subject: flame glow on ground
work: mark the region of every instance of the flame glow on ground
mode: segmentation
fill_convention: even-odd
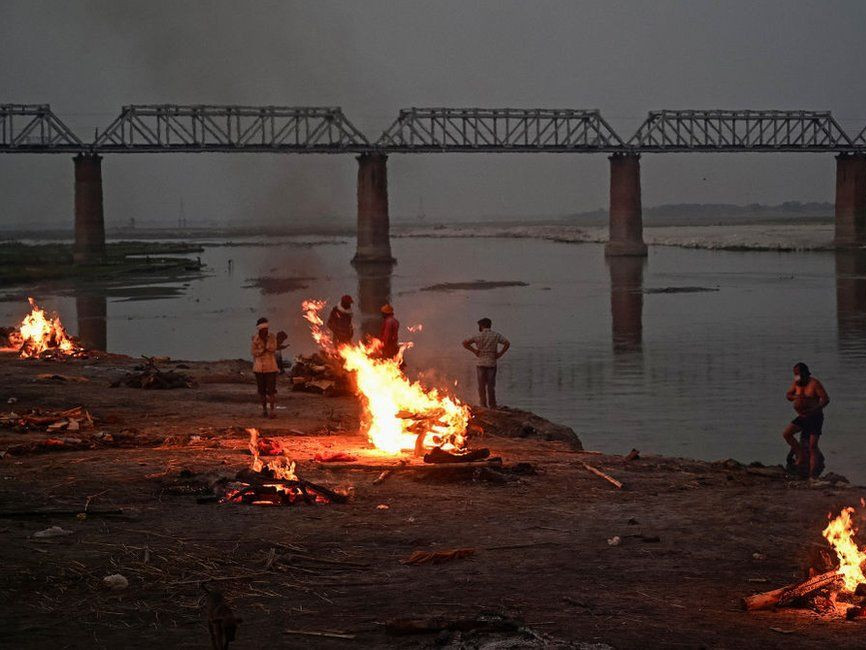
[[[16,331],[9,335],[11,343],[18,351],[20,356],[26,358],[39,356],[46,352],[58,351],[64,354],[73,354],[81,349],[73,343],[57,315],[47,316],[44,310],[37,305],[32,297],[28,298],[31,308],[31,313],[24,318]]]
[[[447,450],[459,450],[465,446],[465,434],[470,415],[468,406],[434,388],[426,388],[417,381],[410,381],[401,369],[403,352],[412,344],[401,344],[400,354],[392,359],[380,357],[381,344],[376,339],[335,347],[331,336],[323,327],[321,312],[326,303],[320,300],[308,300],[303,303],[304,318],[309,322],[313,338],[324,351],[340,358],[346,370],[355,373],[358,394],[362,397],[363,410],[362,425],[365,433],[376,448],[388,454],[395,454],[420,447],[429,448],[439,446]]]
[[[839,560],[838,574],[842,576],[844,583],[844,590],[852,594],[859,584],[866,583],[866,577],[863,573],[861,566],[866,559],[866,553],[859,549],[853,538],[857,531],[852,521],[852,516],[855,512],[853,507],[845,507],[838,516],[832,519],[822,534],[834,548]]]

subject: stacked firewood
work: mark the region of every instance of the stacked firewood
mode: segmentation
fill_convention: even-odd
[[[335,396],[352,394],[350,375],[343,368],[340,360],[318,352],[309,356],[297,355],[291,370],[292,387],[294,391],[300,391],[324,394],[328,396]]]
[[[112,387],[125,386],[135,388],[152,389],[192,388],[196,386],[195,380],[186,374],[177,372],[173,370],[163,371],[157,367],[156,358],[144,356],[145,363],[134,368],[132,373],[128,373],[122,378],[112,383]]]
[[[14,430],[18,432],[39,431],[51,432],[66,431],[70,432],[93,428],[94,421],[90,413],[82,406],[60,411],[45,409],[33,409],[29,413],[21,415],[11,412],[0,414],[0,427]]]

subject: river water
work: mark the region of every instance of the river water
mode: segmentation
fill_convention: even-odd
[[[861,383],[866,369],[866,256],[840,253],[735,252],[653,247],[648,259],[604,259],[602,245],[558,243],[531,239],[401,238],[392,241],[398,266],[352,268],[353,241],[286,238],[227,246],[205,244],[206,277],[183,283],[106,289],[46,288],[37,297],[42,304],[59,312],[70,330],[113,352],[170,356],[180,359],[246,358],[255,320],[262,314],[288,333],[292,354],[314,350],[299,309],[302,298],[319,297],[333,301],[346,292],[358,297],[365,327],[376,329],[378,307],[389,299],[395,306],[405,337],[416,344],[407,356],[412,373],[423,371],[428,382],[451,387],[460,397],[474,402],[474,359],[459,344],[475,331],[477,318],[488,316],[513,345],[499,367],[498,390],[502,404],[527,409],[575,428],[587,448],[624,454],[634,447],[644,452],[715,460],[732,457],[742,461],[783,462],[786,452],[780,433],[794,414],[784,397],[795,361],[806,361],[831,396],[822,443],[829,469],[866,483],[866,404]],[[431,285],[481,280],[527,284],[493,289],[423,290]],[[15,323],[27,310],[13,289],[0,304],[0,323]],[[253,280],[261,277],[295,279],[289,286],[260,288]],[[410,335],[404,327],[422,323],[423,331]]]

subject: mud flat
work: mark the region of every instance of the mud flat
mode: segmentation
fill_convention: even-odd
[[[643,450],[638,459],[579,450],[579,441],[531,414],[483,412],[478,419],[509,437],[486,434],[475,444],[485,446],[508,467],[529,464],[503,481],[488,481],[483,472],[442,473],[419,468],[417,459],[378,482],[384,468],[396,466],[399,459],[375,453],[360,434],[356,400],[293,392],[281,379],[276,420],[260,418],[248,362],[239,360],[208,363],[162,361],[161,368],[191,375],[197,388],[150,390],[111,386],[140,361],[109,354],[103,358],[53,362],[0,358],[1,411],[84,406],[96,420],[93,430],[0,434],[0,535],[4,562],[0,591],[4,640],[11,647],[209,647],[199,584],[206,580],[223,593],[242,622],[233,648],[288,647],[480,647],[502,640],[514,647],[630,647],[824,648],[859,647],[865,623],[828,620],[793,610],[747,614],[739,610],[740,597],[801,579],[815,549],[826,546],[820,534],[828,512],[857,503],[864,490],[838,482],[812,487],[787,479],[781,469],[660,457]],[[198,502],[210,483],[249,466],[246,426],[280,442],[304,479],[350,492],[349,503],[271,507]],[[459,549],[474,549],[468,557],[418,566],[401,563],[415,552]],[[115,592],[103,586],[103,577],[123,574],[129,587]],[[314,457],[340,451],[355,457],[350,463],[317,462]],[[33,537],[53,525],[72,532],[55,537]],[[623,483],[621,489],[587,469],[587,465]],[[486,632],[471,620],[493,621]],[[45,509],[67,514],[32,514]]]
[[[173,281],[199,276],[202,267],[198,259],[179,257],[182,255],[200,253],[204,250],[200,245],[177,242],[143,242],[127,241],[107,243],[104,263],[91,265],[77,265],[72,262],[72,244],[62,243],[29,244],[13,241],[0,242],[0,286],[49,281],[67,283],[71,282],[135,280],[148,280],[152,282]]]

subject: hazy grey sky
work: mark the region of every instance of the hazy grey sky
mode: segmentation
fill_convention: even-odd
[[[866,4],[863,0],[795,1],[483,1],[241,2],[0,0],[0,102],[47,103],[84,138],[108,124],[127,103],[215,103],[309,105],[340,105],[354,123],[374,139],[405,106],[482,106],[599,108],[622,137],[630,136],[648,110],[663,108],[740,108],[831,109],[849,133],[866,125]],[[176,218],[181,196],[189,218],[282,221],[327,215],[354,216],[356,163],[351,156],[204,155],[109,155],[103,164],[107,224]],[[468,219],[486,215],[562,214],[606,206],[608,185],[607,161],[603,155],[480,155],[394,155],[389,159],[391,211],[395,219],[415,216],[421,196],[430,219]],[[643,157],[644,205],[681,202],[764,202],[833,200],[834,162],[831,155],[668,154]],[[72,219],[72,164],[67,156],[0,156],[0,223],[67,224]]]

